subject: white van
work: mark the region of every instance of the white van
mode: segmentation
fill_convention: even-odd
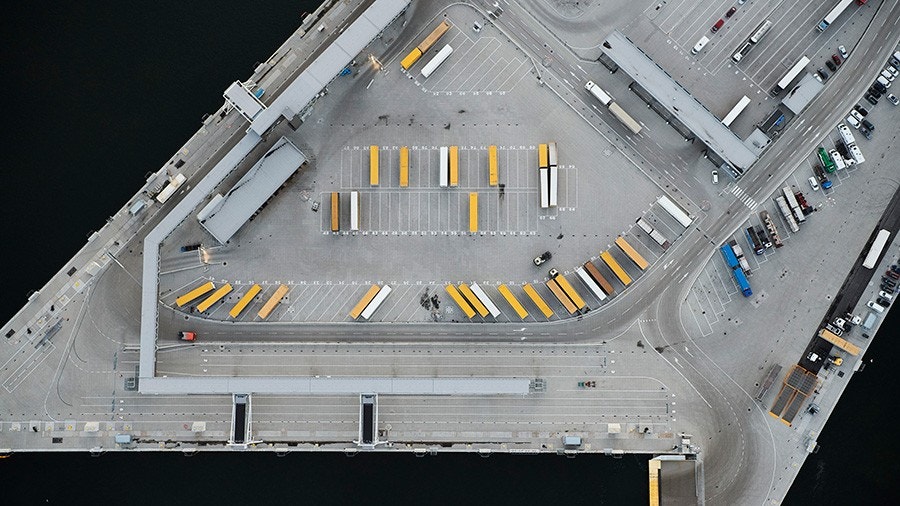
[[[708,37],[704,36],[695,44],[696,45],[692,48],[691,53],[695,55],[699,53],[705,46],[709,41],[710,40]]]
[[[883,313],[885,309],[886,308],[882,306],[873,301],[868,301],[867,303],[867,307],[868,307],[879,313]]]
[[[885,88],[889,88],[891,86],[891,82],[888,80],[883,76],[879,75],[876,80],[878,82],[882,84]]]

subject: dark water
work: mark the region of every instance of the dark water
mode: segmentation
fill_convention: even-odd
[[[3,204],[0,320],[5,321],[24,304],[26,291],[40,288],[82,246],[91,230],[96,230],[142,185],[145,173],[157,170],[199,127],[202,114],[213,112],[222,102],[221,94],[230,82],[248,78],[256,62],[266,59],[299,24],[301,12],[315,10],[317,2],[204,2],[161,1],[142,3],[84,2],[24,3],[5,11],[1,23],[5,41],[0,46],[6,91],[0,200]],[[646,458],[629,457],[619,460],[601,457],[503,456],[445,455],[417,458],[407,455],[291,455],[287,456],[212,454],[188,458],[170,454],[114,455],[92,458],[83,454],[19,455],[0,461],[4,504],[67,503],[88,498],[95,504],[123,500],[131,504],[151,504],[164,497],[174,504],[257,503],[262,499],[322,504],[369,503],[479,504],[540,503],[647,504]],[[877,360],[854,379],[821,438],[822,450],[808,460],[786,504],[880,504],[898,473],[897,438],[893,436],[893,367],[889,357],[897,355],[898,343],[888,335],[879,335],[869,355]],[[898,329],[896,313],[882,329]]]

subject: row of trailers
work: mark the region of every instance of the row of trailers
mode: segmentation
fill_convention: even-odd
[[[217,289],[213,282],[206,282],[180,296],[176,300],[176,305],[181,308],[202,297],[207,296],[193,308],[202,314],[207,311],[233,291],[232,285],[227,283]],[[228,315],[234,319],[239,317],[248,306],[263,290],[259,284],[253,284],[232,307]],[[288,285],[279,285],[274,292],[257,312],[257,316],[262,319],[266,319],[287,294],[289,290]]]
[[[361,199],[359,191],[350,191],[350,231],[360,231],[360,213]],[[339,192],[332,192],[330,206],[331,215],[330,224],[330,230],[338,233],[341,229],[341,198]],[[477,233],[479,229],[479,216],[478,211],[479,201],[477,192],[469,192],[469,233]]]
[[[556,207],[558,200],[558,167],[557,146],[555,142],[551,142],[544,144],[539,144],[538,153],[540,208]]]
[[[475,283],[468,285],[464,283],[457,286],[449,284],[444,287],[447,292],[469,319],[475,318],[476,313],[485,318],[489,313],[496,318],[500,313],[499,309],[485,291]],[[547,288],[570,315],[582,314],[590,309],[581,294],[564,275],[552,269],[550,279],[544,283]],[[576,276],[587,289],[601,302],[614,295],[616,291],[612,284],[592,261],[588,261],[575,269]],[[600,253],[600,262],[607,267],[615,279],[625,288],[632,284],[633,279],[612,254],[611,249]],[[618,236],[614,244],[641,272],[649,268],[650,264],[624,237]],[[668,214],[686,228],[693,222],[690,216],[669,198],[663,195],[657,202]],[[549,318],[555,313],[532,284],[527,283],[522,286],[524,292],[544,317]],[[525,319],[529,313],[507,285],[501,284],[497,286],[498,291],[521,319]],[[643,218],[639,218],[636,224],[664,250],[670,248],[670,243],[662,233],[654,228]]]
[[[440,188],[457,187],[459,183],[459,146],[440,146],[439,151],[439,184]],[[410,155],[408,146],[401,146],[399,150],[399,183],[401,188],[407,188],[409,184]],[[488,177],[490,186],[497,186],[499,183],[498,150],[496,145],[489,145],[488,150]],[[370,186],[379,186],[380,180],[380,150],[378,145],[370,145]]]
[[[444,288],[467,318],[471,319],[479,315],[484,318],[490,315],[496,319],[502,312],[485,290],[476,283],[468,284],[462,283],[458,285],[448,284]],[[544,284],[570,315],[586,313],[590,308],[582,295],[565,276],[554,271],[552,276]],[[576,276],[587,289],[601,302],[616,294],[612,284],[593,262],[589,261],[575,269]],[[600,256],[601,261],[625,288],[633,282],[631,277],[609,251],[603,251]],[[545,319],[554,316],[554,311],[533,285],[527,282],[521,288]],[[513,292],[509,286],[500,283],[496,289],[522,321],[529,316],[529,312]],[[648,268],[650,264],[622,237],[618,237],[615,243],[624,254],[642,271]]]

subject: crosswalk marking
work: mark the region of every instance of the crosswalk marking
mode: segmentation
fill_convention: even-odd
[[[758,206],[758,203],[745,191],[737,185],[730,186],[730,191],[745,205],[752,211]]]

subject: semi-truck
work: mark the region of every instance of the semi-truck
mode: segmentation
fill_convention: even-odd
[[[735,240],[730,240],[729,245],[731,246],[738,261],[745,274],[751,274],[751,269],[748,261],[744,255],[742,249],[739,245]]]
[[[639,227],[643,230],[661,247],[665,250],[669,248],[670,244],[663,234],[654,228],[642,218],[638,218],[636,222]]]
[[[764,245],[760,242],[755,230],[752,226],[745,229],[745,236],[747,239],[749,245],[756,255],[762,255],[765,251]]]
[[[720,250],[724,258],[732,273],[732,275],[744,296],[748,297],[753,294],[746,276],[741,268],[732,248],[728,243],[720,247]]]

